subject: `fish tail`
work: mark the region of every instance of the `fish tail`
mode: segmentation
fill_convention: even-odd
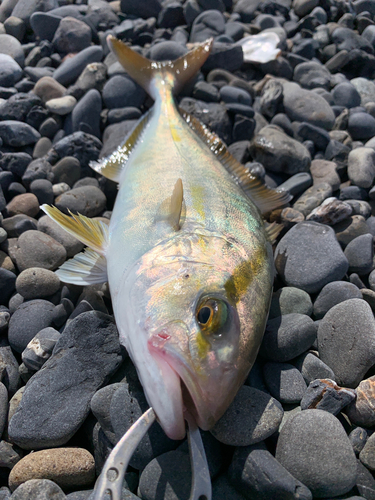
[[[164,81],[170,82],[171,88],[174,94],[177,94],[190,79],[197,73],[208,57],[212,48],[213,40],[212,38],[204,42],[174,61],[152,61],[144,57],[127,46],[121,41],[110,35],[107,38],[107,42],[130,77],[134,79],[138,84],[144,88],[150,96],[156,99],[159,93],[157,88],[154,84],[155,79],[159,76],[163,77]]]

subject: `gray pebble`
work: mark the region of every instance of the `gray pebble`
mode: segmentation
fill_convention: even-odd
[[[370,80],[366,78],[361,77],[357,77],[349,81],[357,90],[361,97],[361,105],[363,106],[369,102],[375,102],[375,84]]]
[[[264,366],[263,372],[266,385],[272,396],[282,403],[289,404],[299,403],[306,391],[307,387],[301,373],[293,365],[286,363],[267,362]]]
[[[4,440],[0,441],[0,466],[12,469],[15,464],[21,459],[23,455],[23,451],[17,446]],[[1,496],[1,489],[0,492],[0,499],[3,500]]]
[[[314,184],[318,184],[323,182],[331,185],[333,191],[336,191],[340,186],[341,181],[336,169],[337,166],[335,162],[332,162],[324,160],[312,160],[310,171],[313,178]]]
[[[329,90],[330,86],[331,75],[325,66],[317,62],[313,61],[299,63],[294,69],[293,80],[301,85],[302,88],[309,89],[324,88]],[[315,3],[317,0],[311,0]]]
[[[72,114],[72,126],[73,132],[81,130],[97,137],[101,138],[100,123],[100,114],[102,110],[102,99],[99,91],[95,89],[91,89],[86,93],[74,108]]]
[[[39,96],[44,104],[48,101],[58,98],[62,97],[66,92],[66,88],[58,82],[52,77],[47,76],[40,79],[35,85],[33,92],[38,96]]]
[[[375,434],[372,434],[367,440],[365,445],[359,455],[360,460],[367,468],[371,470],[375,470]]]
[[[319,291],[323,286],[332,281],[341,279],[346,273],[348,269],[348,262],[339,245],[335,237],[333,230],[327,226],[313,222],[303,222],[294,226],[280,241],[276,248],[275,255],[275,265],[277,270],[281,277],[288,286],[295,286],[304,290],[309,293],[314,293]],[[306,255],[310,256],[306,261]]]
[[[349,273],[356,273],[360,275],[364,275],[369,273],[373,267],[374,247],[373,238],[372,234],[364,234],[352,240],[346,247],[344,253],[349,263]]]
[[[356,455],[360,455],[359,454],[362,450],[369,436],[369,431],[361,427],[357,427],[352,431],[351,431],[348,437],[353,447],[353,449]]]
[[[68,209],[74,214],[79,213],[88,217],[94,217],[103,212],[106,204],[106,198],[103,192],[98,187],[88,185],[87,186],[77,187],[67,192],[56,198],[55,203],[56,207],[66,213]]]
[[[309,316],[311,316],[313,308],[311,299],[308,293],[300,289],[293,287],[284,287],[273,293],[269,315],[269,319],[271,319],[293,313],[297,313]]]
[[[315,355],[310,352],[306,353],[303,353],[292,362],[301,373],[307,385],[313,381],[317,379],[324,379],[328,378],[334,381],[335,380],[335,376],[331,368],[329,367]]]
[[[61,265],[62,265],[66,258],[66,251],[64,247],[50,236],[39,231],[33,230],[22,233],[18,240],[18,248],[16,252],[16,259],[19,270],[22,271],[28,268],[39,267],[50,270],[55,270]]]
[[[283,498],[293,500],[312,500],[312,495],[309,489],[297,479],[291,475],[267,449],[264,443],[260,443],[246,447],[238,447],[235,451],[229,470],[229,477],[232,484],[238,490],[247,498],[261,499],[266,498]]]
[[[12,120],[5,120],[0,122],[0,135],[4,143],[4,144],[15,147],[19,147],[26,146],[31,144],[35,144],[40,138],[40,134],[32,127],[26,123],[21,122]]]
[[[5,87],[13,87],[15,83],[17,83],[22,77],[22,70],[18,63],[9,55],[0,53],[0,86]]]
[[[10,55],[22,68],[24,65],[24,61],[25,59],[23,50],[20,42],[14,36],[7,34],[0,34],[0,53]]]
[[[36,449],[59,446],[66,443],[76,432],[89,414],[91,398],[97,390],[116,370],[121,362],[120,346],[116,327],[111,317],[95,310],[79,316],[66,327],[54,349],[54,353],[37,373],[30,380],[23,395],[21,403],[9,424],[9,435],[13,441],[24,449]]]
[[[52,167],[52,171],[54,175],[54,183],[67,183],[71,187],[73,187],[74,183],[80,179],[81,169],[79,161],[75,158],[71,156],[66,156],[59,161]]]
[[[368,202],[361,200],[346,200],[346,203],[349,204],[352,208],[352,214],[355,215],[360,215],[366,219],[370,218],[371,212],[371,206]]]
[[[17,352],[22,353],[29,343],[39,331],[52,325],[54,311],[55,307],[51,302],[40,299],[36,299],[24,303],[19,306],[10,319],[8,335],[10,346]]]
[[[92,38],[90,27],[84,22],[76,18],[67,16],[61,20],[52,41],[57,52],[64,54],[80,52],[82,50],[90,46]]]
[[[0,372],[2,375],[1,381],[6,387],[10,397],[12,397],[18,389],[20,380],[18,368],[18,363],[9,345],[2,345],[0,348]]]
[[[283,189],[287,191],[292,195],[295,196],[303,192],[312,185],[312,180],[311,175],[307,172],[300,172],[292,176],[286,181],[279,185],[279,189]]]
[[[53,497],[53,500],[65,500],[66,497],[63,491],[57,484],[52,481],[48,479],[31,479],[22,484],[15,490],[11,496],[11,500],[25,500],[26,498],[29,500],[51,500]]]
[[[8,411],[8,392],[5,386],[1,381],[0,383],[0,437],[2,436],[7,419]]]
[[[297,313],[292,313],[277,317],[268,321],[262,343],[259,351],[261,355],[267,359],[274,361],[283,362],[290,360],[301,354],[312,346],[316,338],[317,331],[314,321],[306,315]]]
[[[337,240],[344,248],[353,240],[359,236],[371,233],[371,231],[365,220],[363,216],[357,215],[353,215],[333,226],[336,236]]]
[[[52,14],[48,12],[34,12],[30,18],[30,24],[33,31],[41,40],[45,40],[52,41],[54,35],[61,21],[61,17]]]
[[[318,345],[320,358],[334,371],[337,383],[343,386],[355,388],[368,370],[375,363],[375,321],[370,306],[362,299],[350,299],[336,305],[329,310],[319,324],[318,331]]]
[[[346,300],[355,298],[359,299],[362,298],[361,293],[357,286],[351,283],[342,281],[336,281],[327,284],[321,291],[315,301],[314,306],[314,316],[317,320],[323,318],[327,311],[337,304]]]
[[[101,46],[92,46],[84,49],[72,58],[66,60],[53,72],[53,78],[58,82],[65,86],[74,83],[88,64],[101,61],[103,54],[103,50]]]
[[[26,348],[22,353],[22,360],[27,369],[36,371],[41,368],[46,361],[51,356],[54,346],[60,337],[60,333],[52,327],[47,327],[38,332],[36,336],[29,342]]]
[[[350,151],[348,158],[348,175],[352,183],[360,187],[367,188],[371,187],[372,184],[375,177],[375,152],[372,148],[364,147],[360,147]]]
[[[332,188],[330,184],[323,182],[325,183],[315,184],[306,190],[294,204],[293,208],[304,214],[305,216],[309,215],[312,211],[314,209],[321,205],[324,200],[331,197],[332,193]]]
[[[38,220],[38,231],[45,233],[51,237],[65,248],[67,257],[72,257],[78,253],[82,250],[84,245],[78,240],[63,229],[49,217],[50,216],[45,215]]]
[[[29,268],[21,272],[18,276],[16,282],[16,290],[27,300],[39,298],[44,298],[52,295],[60,289],[60,281],[56,274],[46,269],[36,267],[34,268]]]
[[[92,175],[92,171],[88,166],[91,160],[97,160],[99,156],[99,153],[102,147],[101,141],[96,136],[79,131],[80,132],[75,132],[64,137],[53,145],[53,147],[47,156],[47,159],[50,154],[54,161],[69,156],[75,157],[80,163],[83,175]]]
[[[348,125],[348,131],[353,139],[354,140],[359,140],[361,141],[371,139],[375,134],[375,119],[370,114],[362,112],[354,113],[354,112],[349,114]]]
[[[123,383],[118,382],[106,386],[100,389],[96,392],[91,400],[90,406],[92,412],[97,419],[103,431],[111,443],[114,445],[118,442],[117,441],[112,425],[110,417],[110,406],[112,398],[115,392],[121,387]]]
[[[301,401],[301,410],[314,409],[318,409],[326,411],[334,415],[336,415],[346,406],[355,400],[356,396],[356,392],[350,389],[342,388],[338,386],[335,382],[329,379],[319,379],[311,382],[308,387]]]
[[[117,75],[108,80],[103,89],[103,100],[106,107],[112,109],[127,106],[141,107],[146,97],[145,91],[129,77],[126,75]]]
[[[283,414],[283,410],[280,404],[268,394],[252,387],[242,386],[228,409],[211,430],[211,432],[216,439],[221,442],[233,446],[244,446],[256,443],[262,441],[276,432],[282,419]]]

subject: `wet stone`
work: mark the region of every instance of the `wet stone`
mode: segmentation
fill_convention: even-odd
[[[254,160],[259,162],[268,170],[274,172],[281,172],[289,174],[294,174],[300,172],[308,171],[311,161],[310,153],[302,144],[288,136],[277,127],[273,126],[268,126],[261,129],[259,133],[254,138],[250,147],[250,152]]]
[[[346,412],[352,424],[363,426],[367,428],[375,426],[375,397],[374,399],[375,393],[374,391],[375,387],[375,377],[373,376],[367,379],[362,380],[356,389],[357,397],[355,401],[354,401],[347,407]]]
[[[336,224],[341,221],[347,219],[352,213],[352,207],[348,203],[341,201],[334,197],[331,197],[324,200],[320,206],[314,209],[307,215],[306,220],[309,221],[313,221],[328,225],[332,225]]]
[[[288,404],[299,403],[306,391],[307,387],[301,373],[293,365],[286,363],[268,362],[264,365],[263,372],[266,385],[272,396],[282,403]]]
[[[54,482],[48,479],[44,479],[31,479],[18,486],[13,493],[10,498],[13,500],[23,500],[26,498],[29,500],[49,500],[53,498],[53,500],[65,500],[66,496],[61,488]]]
[[[360,299],[362,296],[360,291],[357,286],[351,283],[343,281],[336,281],[327,284],[320,292],[314,303],[314,316],[317,320],[323,318],[327,311],[337,304],[350,299]]]
[[[46,361],[51,356],[53,349],[60,337],[60,333],[52,327],[48,327],[36,333],[38,334],[29,342],[26,348],[22,353],[22,361],[28,369],[36,371],[41,368]]]
[[[250,446],[236,448],[229,470],[229,478],[232,485],[244,495],[244,498],[264,498],[264,495],[269,495],[275,498],[286,498],[296,500],[312,500],[312,495],[309,489],[285,469],[280,463],[267,449],[264,443],[261,443]]]
[[[311,316],[312,312],[312,304],[310,296],[304,291],[294,287],[284,287],[273,293],[269,315],[269,319],[294,313],[298,313],[304,315]]]
[[[342,409],[356,399],[356,392],[352,390],[339,387],[335,382],[329,379],[319,379],[311,382],[308,387],[301,401],[301,410],[313,409],[317,409],[326,411],[336,416]]]
[[[278,272],[285,283],[289,286],[294,286],[302,289],[309,293],[316,293],[328,283],[335,280],[340,280],[346,273],[348,269],[348,262],[339,245],[335,237],[333,230],[327,226],[313,222],[303,222],[293,226],[290,230],[280,241],[276,248],[275,255],[275,265]],[[306,261],[307,253],[310,259]]]
[[[345,494],[355,485],[357,473],[356,459],[350,442],[340,422],[330,413],[320,410],[306,410],[297,414],[287,421],[280,433],[276,451],[276,459],[292,474],[311,490],[314,497],[327,497]]]
[[[11,420],[8,431],[13,441],[24,449],[39,449],[48,446],[60,446],[68,442],[82,424],[89,413],[91,398],[97,390],[117,369],[121,361],[120,347],[117,330],[111,316],[95,311],[82,314],[69,323],[55,346],[53,354],[29,382],[17,411]],[[59,425],[64,421],[64,426]]]
[[[320,322],[318,329],[318,346],[320,357],[335,373],[336,381],[339,385],[352,388],[357,386],[367,371],[375,363],[375,321],[370,306],[362,299],[350,299],[336,305],[329,310]]]
[[[331,197],[332,193],[332,188],[330,184],[325,182],[323,183],[315,184],[306,190],[294,204],[293,208],[304,214],[306,216],[310,214],[315,208],[319,207],[322,202],[326,199]]]
[[[18,247],[16,251],[16,257],[17,265],[20,271],[33,267],[41,267],[50,270],[55,270],[61,265],[62,265],[66,258],[66,251],[64,247],[50,236],[39,231],[33,230],[22,233],[18,240]]]
[[[283,410],[279,402],[268,394],[252,387],[242,386],[228,409],[215,425],[211,431],[212,435],[219,441],[225,444],[233,446],[245,446],[262,441],[276,432],[281,422],[283,415]]]
[[[354,239],[349,243],[345,249],[344,253],[348,260],[349,264],[349,273],[356,273],[360,275],[368,274],[372,270],[373,266],[374,248],[373,238],[372,234],[364,234]]]

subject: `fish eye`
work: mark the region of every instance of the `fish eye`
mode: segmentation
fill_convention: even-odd
[[[223,327],[227,320],[228,314],[228,308],[227,303],[219,299],[206,299],[200,303],[197,309],[196,318],[199,325],[202,331],[209,333],[219,333],[220,328]]]

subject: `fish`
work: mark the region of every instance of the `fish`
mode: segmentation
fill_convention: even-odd
[[[77,214],[65,214],[53,206],[43,205],[41,209],[63,228],[87,246],[85,250],[63,264],[56,272],[62,282],[83,285],[108,282],[114,314],[121,342],[126,348],[136,368],[147,399],[165,433],[173,440],[183,439],[186,433],[185,418],[188,413],[202,430],[209,430],[225,412],[251,369],[262,341],[269,310],[274,274],[272,243],[281,228],[264,223],[262,214],[287,203],[290,195],[266,187],[232,156],[221,139],[193,116],[178,108],[174,97],[196,74],[209,56],[213,42],[209,39],[175,61],[150,61],[110,35],[108,43],[129,76],[145,89],[155,102],[152,108],[143,115],[130,134],[112,154],[90,164],[95,171],[118,183],[118,192],[109,224]]]

